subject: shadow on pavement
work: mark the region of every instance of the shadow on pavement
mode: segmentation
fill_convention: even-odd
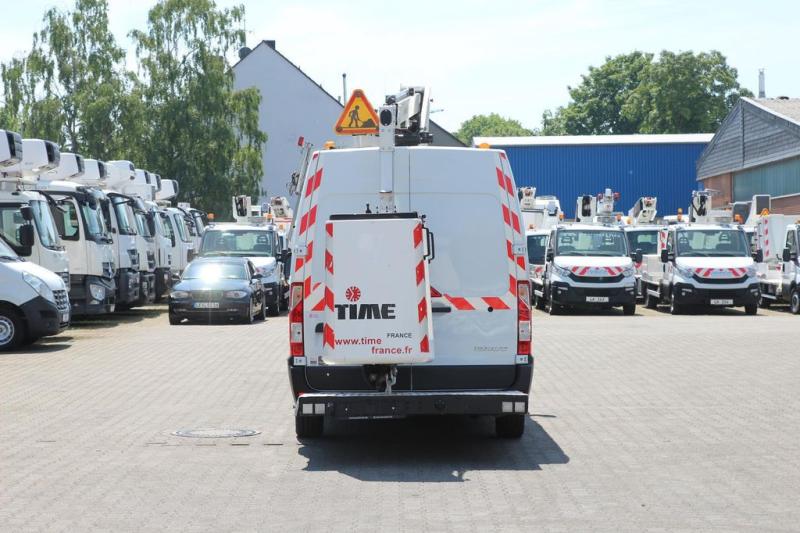
[[[155,318],[164,314],[167,310],[166,306],[151,306],[115,311],[114,313],[101,315],[90,315],[73,317],[70,328],[81,329],[93,329],[113,327],[123,324],[128,324],[138,322],[148,318]]]
[[[335,471],[363,481],[428,482],[469,482],[467,472],[487,470],[528,471],[540,470],[543,464],[566,464],[570,459],[544,429],[536,422],[527,417],[525,434],[520,440],[505,440],[494,437],[494,420],[487,417],[420,417],[401,420],[384,420],[335,422],[326,427],[325,438],[304,441],[299,450],[300,455],[309,459],[305,471],[316,472]]]

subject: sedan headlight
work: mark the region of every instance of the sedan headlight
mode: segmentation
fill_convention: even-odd
[[[55,298],[53,293],[49,286],[40,278],[27,272],[22,272],[23,280],[41,296],[51,302],[55,303]]]
[[[189,297],[189,292],[185,291],[177,290],[170,292],[170,298],[175,299],[185,299]]]
[[[235,290],[233,291],[227,291],[223,294],[226,298],[235,299],[239,299],[244,298],[248,296],[248,292],[240,290]]]
[[[553,271],[557,274],[563,277],[569,277],[571,273],[569,269],[561,267],[557,265],[553,264]]]

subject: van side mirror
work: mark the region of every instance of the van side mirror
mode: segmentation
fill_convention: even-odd
[[[662,249],[661,251],[660,258],[662,263],[668,263],[670,259],[669,254],[667,249]]]
[[[29,224],[25,224],[19,227],[19,240],[21,247],[26,248],[31,248],[34,244],[34,229],[33,225]],[[31,207],[26,207],[29,209]]]
[[[636,263],[642,263],[643,259],[643,253],[641,249],[637,249],[632,256],[633,261]]]
[[[546,251],[546,262],[552,262],[554,258],[554,251],[551,249]]]
[[[788,247],[786,247],[783,251],[782,256],[782,260],[785,262],[796,261],[798,256],[796,252],[792,253]]]
[[[756,263],[762,263],[763,261],[763,249],[759,249],[753,254],[753,258]]]
[[[28,205],[25,205],[20,207],[20,212],[22,217],[25,221],[29,221],[33,220],[33,215],[34,215],[32,207]]]

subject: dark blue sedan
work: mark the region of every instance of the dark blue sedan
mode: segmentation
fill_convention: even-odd
[[[224,257],[204,257],[192,261],[185,270],[179,283],[175,285],[169,295],[169,320],[172,325],[180,324],[183,319],[209,321],[213,318],[234,318],[246,323],[252,323],[254,319],[265,320],[267,309],[261,275],[257,273],[252,262],[246,258]]]

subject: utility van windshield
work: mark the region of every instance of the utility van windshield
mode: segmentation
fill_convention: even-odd
[[[696,229],[688,229],[676,231],[677,255],[687,257],[743,257],[750,256],[749,245],[742,230],[716,229],[702,230]]]
[[[622,231],[607,230],[581,230],[561,229],[556,234],[556,255],[567,256],[627,256],[626,240]]]
[[[649,230],[645,231],[630,231],[625,233],[628,241],[628,245],[629,250],[634,251],[641,250],[643,255],[652,255],[657,254],[659,230]]]
[[[207,230],[203,238],[200,255],[232,255],[274,257],[274,232],[265,230],[227,229],[225,230]]]
[[[546,248],[548,235],[529,235],[527,238],[528,258],[530,263],[535,264],[544,264],[545,262]]]

